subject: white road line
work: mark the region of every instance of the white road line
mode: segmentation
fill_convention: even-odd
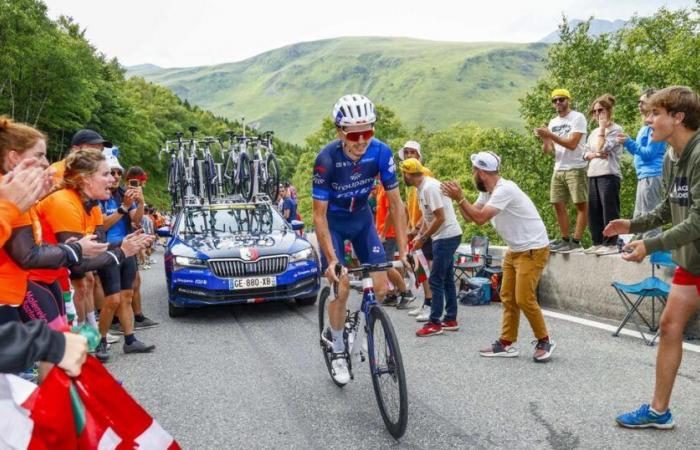
[[[582,318],[570,315],[543,309],[543,314],[546,316],[579,324],[612,332],[617,331],[617,326]],[[620,333],[622,335],[630,336],[641,339],[641,335],[638,331],[634,331],[626,328],[623,328]],[[696,353],[700,353],[700,345],[685,343],[682,344],[684,349]],[[653,338],[653,335],[645,334],[648,340],[649,339]]]

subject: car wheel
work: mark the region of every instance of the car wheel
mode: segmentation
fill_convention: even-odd
[[[180,317],[187,315],[188,311],[187,308],[174,306],[173,303],[168,302],[168,311],[169,317],[173,318]]]
[[[295,299],[296,303],[301,306],[310,306],[316,303],[317,297],[318,296],[314,295],[313,296],[298,298]]]

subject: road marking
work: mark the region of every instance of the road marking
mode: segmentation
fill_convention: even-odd
[[[579,324],[612,332],[616,331],[618,327],[616,326],[591,320],[578,317],[558,312],[551,311],[543,309],[543,314],[546,316]],[[640,333],[623,327],[619,334],[641,339],[642,337]],[[691,344],[684,342],[683,344],[683,349],[700,354],[700,345]],[[648,340],[654,337],[652,335],[644,333]]]

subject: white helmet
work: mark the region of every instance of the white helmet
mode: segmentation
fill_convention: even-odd
[[[340,98],[335,105],[333,111],[333,119],[336,126],[347,126],[371,123],[376,122],[376,114],[374,105],[371,100],[364,96],[359,94],[346,95]]]

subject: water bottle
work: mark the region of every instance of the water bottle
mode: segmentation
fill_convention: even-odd
[[[101,336],[97,330],[91,326],[87,324],[83,324],[81,327],[74,326],[71,331],[75,333],[79,334],[83,336],[87,339],[88,344],[88,348],[90,352],[94,351],[100,342]]]

